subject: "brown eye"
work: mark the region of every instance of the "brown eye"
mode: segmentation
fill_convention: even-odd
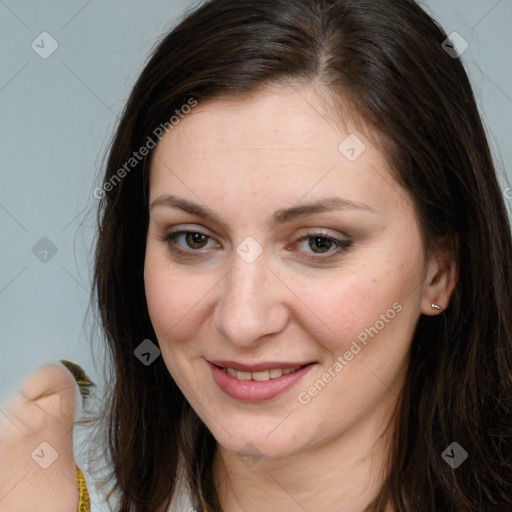
[[[208,240],[208,236],[198,232],[186,232],[185,235],[185,240],[190,248],[199,249],[204,247]]]
[[[185,256],[198,256],[202,254],[201,250],[212,248],[208,244],[211,240],[211,236],[198,231],[189,231],[183,230],[169,233],[162,239],[167,242],[169,249],[174,253]]]
[[[309,237],[309,246],[314,252],[321,253],[326,252],[333,246],[333,241],[327,237],[322,236]]]
[[[353,241],[349,239],[340,239],[321,233],[311,233],[302,237],[296,241],[300,251],[306,253],[306,258],[317,259],[317,260],[326,259],[346,251],[352,246]],[[303,244],[307,241],[307,245]]]

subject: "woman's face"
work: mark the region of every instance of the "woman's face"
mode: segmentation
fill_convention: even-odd
[[[362,439],[374,439],[394,404],[404,376],[410,344],[424,298],[426,268],[419,230],[409,196],[394,180],[382,153],[361,133],[345,127],[331,115],[326,103],[313,88],[267,90],[249,98],[208,102],[198,106],[163,138],[153,153],[150,176],[150,215],[145,264],[145,285],[149,312],[166,366],[192,407],[224,448],[240,454],[276,458],[303,452],[340,439],[352,440],[355,451]]]

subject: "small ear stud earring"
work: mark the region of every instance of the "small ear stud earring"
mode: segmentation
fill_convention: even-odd
[[[439,305],[435,304],[433,304],[431,305],[432,309],[437,310],[438,310],[438,311],[442,309]]]

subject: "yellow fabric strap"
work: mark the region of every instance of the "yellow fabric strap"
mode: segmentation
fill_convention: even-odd
[[[78,512],[90,512],[90,502],[88,493],[84,477],[80,469],[75,465],[75,470],[79,493]]]

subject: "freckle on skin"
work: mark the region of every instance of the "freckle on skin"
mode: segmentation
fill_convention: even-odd
[[[382,382],[398,382],[405,370],[407,354],[416,315],[401,315],[393,322],[394,330],[383,329],[378,341],[374,337],[386,321],[385,310],[406,291],[414,269],[412,258],[420,258],[420,236],[408,201],[402,209],[398,187],[377,185],[372,167],[377,166],[392,176],[382,153],[369,145],[356,163],[339,159],[339,137],[293,89],[258,97],[256,102],[210,103],[211,113],[187,118],[155,152],[151,170],[150,197],[181,190],[191,200],[193,194],[167,166],[170,162],[187,174],[186,184],[212,209],[220,211],[226,223],[233,221],[233,234],[259,236],[260,216],[268,217],[279,208],[295,204],[314,183],[319,197],[335,190],[352,199],[368,199],[380,213],[377,217],[356,217],[353,226],[362,249],[321,273],[319,268],[306,273],[301,266],[292,266],[282,259],[291,287],[260,282],[266,300],[252,301],[253,288],[239,286],[206,295],[225,268],[196,265],[197,272],[189,273],[190,266],[170,265],[165,247],[154,236],[149,237],[145,261],[145,285],[149,312],[170,373],[190,390],[192,400],[199,404],[206,399],[209,411],[194,407],[220,445],[219,459],[234,460],[231,455],[251,437],[252,442],[268,454],[268,467],[280,467],[284,478],[290,458],[297,455],[306,469],[300,474],[290,465],[293,481],[322,468],[314,457],[328,446],[333,466],[347,449],[370,453],[374,442],[370,431],[377,433],[384,418],[392,409],[394,400],[375,377],[364,370],[377,365]],[[295,405],[296,397],[290,395],[290,408],[301,410],[283,420],[279,409],[264,416],[231,405],[216,388],[212,389],[209,369],[203,371],[205,354],[245,354],[251,348],[263,355],[285,353],[290,341],[298,355],[318,355],[319,366],[300,390],[300,404],[313,403],[304,409]],[[332,478],[352,480],[351,487],[372,476],[370,466],[351,472],[345,464]],[[277,244],[299,236],[293,225],[271,240]],[[269,323],[264,307],[280,307],[283,315]],[[259,345],[261,335],[271,333],[282,344]],[[152,234],[167,230],[166,221],[151,224]],[[284,426],[268,436],[269,419]],[[375,468],[386,456],[379,446],[374,458]],[[310,229],[327,227],[323,220],[305,223]],[[328,227],[344,229],[346,221],[334,222]],[[318,305],[321,315],[310,315],[312,308]],[[336,162],[338,172],[326,173]],[[417,288],[411,302],[424,292]],[[347,230],[352,226],[352,213],[347,219]],[[240,490],[251,483],[240,480]],[[326,143],[332,144],[332,152],[324,150]],[[251,322],[236,321],[247,315]],[[186,323],[179,320],[190,311]],[[224,477],[220,469],[213,476]],[[192,143],[199,151],[189,151]],[[283,115],[274,116],[277,107]],[[226,166],[226,155],[233,164]]]

